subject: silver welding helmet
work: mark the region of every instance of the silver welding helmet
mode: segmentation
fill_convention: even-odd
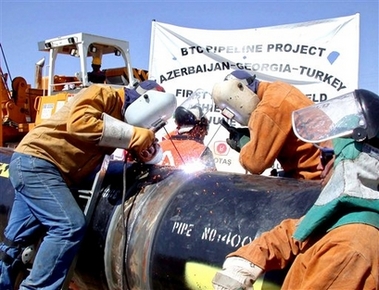
[[[128,106],[124,114],[124,118],[126,123],[136,126],[146,128],[152,128],[157,121],[166,121],[171,118],[175,109],[177,105],[177,101],[175,95],[170,93],[153,90],[149,90],[140,96]]]

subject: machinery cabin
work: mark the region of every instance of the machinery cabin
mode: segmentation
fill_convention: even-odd
[[[67,35],[38,42],[38,47],[40,51],[49,52],[49,62],[47,80],[47,85],[48,95],[52,95],[55,91],[59,91],[65,87],[69,89],[80,87],[87,87],[91,83],[88,77],[88,71],[91,66],[90,60],[96,59],[103,63],[115,64],[114,57],[122,58],[122,62],[120,68],[105,69],[101,70],[106,74],[106,83],[118,85],[132,85],[136,82],[130,60],[129,47],[129,42],[122,40],[82,33]],[[79,59],[80,71],[75,73],[75,76],[65,76],[57,75],[56,70],[57,62],[60,55],[72,56]],[[57,76],[62,78],[57,80]]]
[[[131,65],[128,41],[84,33],[75,33],[38,42],[38,50],[50,53],[47,69],[47,74],[43,71],[45,63],[44,59],[36,63],[35,80],[35,85],[33,89],[22,76],[9,80],[12,86],[8,86],[8,73],[2,71],[0,66],[1,78],[1,113],[2,125],[0,129],[0,146],[14,147],[26,133],[43,119],[48,117],[60,108],[63,103],[81,89],[90,85],[89,73],[91,73],[91,65],[95,60],[108,68],[100,70],[105,76],[105,83],[114,85],[133,86],[136,82],[148,79],[148,71],[134,68]]]

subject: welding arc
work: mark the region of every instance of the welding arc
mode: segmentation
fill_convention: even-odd
[[[182,156],[176,146],[172,139],[170,134],[168,132],[166,128],[167,127],[163,127],[165,131],[167,136],[168,136],[170,141],[172,144],[174,148],[178,154],[183,164],[185,165],[185,162]]]

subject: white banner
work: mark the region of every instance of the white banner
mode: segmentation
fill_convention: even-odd
[[[222,81],[227,74],[236,69],[241,69],[249,71],[262,81],[270,81],[279,80],[293,84],[312,100],[318,103],[356,89],[358,85],[359,51],[359,14],[349,16],[308,22],[268,27],[236,30],[210,30],[186,28],[154,21],[152,23],[149,69],[149,78],[154,79],[159,83],[169,92],[173,93],[177,96],[179,105],[194,91],[199,87],[211,93],[214,83]],[[212,150],[218,170],[230,172],[245,172],[239,163],[238,153],[228,147],[225,141],[229,134],[220,124],[221,114],[214,108],[207,114],[211,124],[209,133],[205,141]],[[172,130],[175,126],[172,121],[168,128]],[[238,128],[238,123],[230,123]]]

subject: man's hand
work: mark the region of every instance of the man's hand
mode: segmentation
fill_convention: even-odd
[[[152,164],[156,164],[157,163],[161,160],[162,156],[161,152],[161,148],[158,142],[158,139],[155,139],[154,143],[147,149],[142,151],[140,155],[138,156],[137,157],[138,160],[144,163]]]
[[[213,286],[215,290],[240,290],[253,289],[252,286],[259,276],[263,271],[262,269],[247,260],[240,257],[230,257],[225,260],[223,265],[223,269],[221,271],[217,272],[212,281]]]
[[[241,148],[250,140],[250,132],[248,128],[238,128],[231,126],[228,129],[230,133],[229,136],[226,140],[227,143],[230,147],[238,152],[240,152]]]

